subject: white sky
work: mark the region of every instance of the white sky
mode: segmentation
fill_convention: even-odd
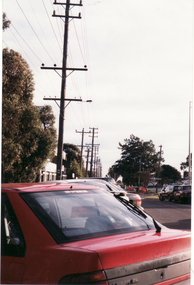
[[[81,98],[85,101],[91,99],[93,103],[85,103],[71,102],[65,113],[64,142],[80,145],[81,141],[81,134],[75,133],[82,130],[89,131],[89,128],[98,128],[95,143],[100,144],[99,153],[103,169],[103,176],[107,173],[110,166],[120,158],[119,142],[123,143],[125,138],[129,138],[132,133],[144,141],[152,140],[158,152],[161,144],[164,154],[165,164],[169,164],[180,171],[180,163],[186,160],[188,154],[189,138],[189,102],[193,100],[193,64],[192,60],[193,32],[193,0],[83,0],[83,7],[74,7],[71,11],[71,15],[77,15],[81,11],[82,19],[75,19],[69,23],[68,67],[82,68],[87,64],[88,72],[79,71],[72,73],[67,79],[66,98]],[[43,101],[44,97],[55,97],[60,98],[61,86],[61,77],[53,71],[40,69],[42,62],[48,67],[54,64],[61,67],[63,44],[63,21],[59,18],[52,17],[53,10],[56,10],[56,14],[64,14],[64,9],[59,5],[53,5],[53,0],[3,0],[3,10],[13,25],[3,33],[3,46],[19,52],[28,63],[34,75],[35,86],[34,101],[36,105],[50,104],[56,117],[56,128],[58,129],[59,108],[54,101]],[[85,134],[85,143],[91,143],[91,137]],[[78,0],[70,1],[77,4]]]

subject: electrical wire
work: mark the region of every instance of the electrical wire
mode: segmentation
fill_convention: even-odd
[[[30,26],[32,30],[36,36],[39,42],[47,54],[53,62],[54,62],[52,58],[45,47],[44,46],[41,41],[34,29],[26,16],[23,10],[18,2],[18,0],[16,0],[17,3],[25,18]]]
[[[82,50],[78,36],[77,31],[75,26],[75,22],[73,20],[73,24],[76,36],[77,40],[80,50],[82,57],[82,58],[84,62],[85,60]]]
[[[85,64],[86,60],[85,62],[85,57],[82,50],[80,42],[77,31],[74,20],[73,23],[73,24],[77,40],[79,46],[80,52],[82,56],[82,58]],[[85,123],[85,115],[83,109],[83,105],[80,106],[80,107],[84,120]]]
[[[41,64],[42,61],[41,60],[37,55],[31,48],[21,35],[17,30],[11,22],[11,25],[20,37],[28,47],[35,56],[40,62]]]
[[[59,32],[60,38],[61,36],[62,34],[63,36],[63,27],[61,19],[57,18],[56,19],[57,27]],[[57,14],[62,15],[62,11],[61,13],[62,8],[60,4],[60,7],[58,4],[56,8],[56,6],[52,6],[55,4],[51,1],[53,0],[50,0],[50,3],[53,9],[54,10],[56,11],[57,9]]]
[[[26,56],[31,63],[31,64],[37,72],[44,82],[44,78],[43,78],[41,73],[40,72],[36,67],[29,57],[26,52],[22,46],[19,42],[12,30],[11,28],[7,31],[9,32],[10,31],[15,39],[19,45],[20,47],[23,51]],[[36,54],[34,52],[23,38],[21,35],[13,25],[12,22],[10,27],[11,27],[15,28],[14,29],[25,43],[30,49],[33,53],[35,56]],[[47,72],[47,77],[49,78],[49,82],[51,83],[54,93],[55,91],[55,89],[51,82],[52,82],[52,81],[49,76]],[[47,93],[47,91],[44,91],[46,90],[42,87],[43,86],[38,84],[40,83],[35,83],[39,85],[42,90],[43,88],[44,93]],[[38,61],[41,61],[39,57],[36,57],[40,60]]]
[[[15,40],[14,42],[19,45],[18,51],[19,50],[21,49],[26,56],[26,59],[27,57],[29,61],[36,71],[39,73],[38,69],[36,67],[28,55],[23,47],[20,43],[15,35],[12,30],[11,27],[10,27],[7,32],[9,32],[7,33],[11,32],[12,36],[10,36],[11,39],[12,37],[13,36]],[[18,34],[19,34],[19,33],[17,30]],[[12,24],[11,25],[12,27]]]
[[[6,46],[8,49],[8,46],[3,39],[3,42]]]
[[[71,105],[71,109],[65,112],[66,118],[68,122],[75,130],[77,128],[71,119],[73,115],[80,127],[81,128],[90,126],[91,117],[93,117],[90,111],[91,111],[90,104],[86,104],[82,103],[80,104],[73,102]],[[85,16],[81,22],[81,39],[73,19],[73,27],[75,32],[75,36],[77,41],[81,56],[81,57],[85,64],[89,61],[89,57],[87,35]],[[71,77],[71,84],[75,94],[75,97],[78,98],[83,97],[83,86],[80,90],[80,83],[75,72]],[[18,5],[29,25],[35,35],[46,53],[54,64],[53,55],[50,54],[43,44],[40,38],[36,32],[33,26],[30,22],[19,4],[18,0],[16,0]],[[48,6],[46,6],[43,0],[42,0],[43,6],[50,23],[50,25],[55,36],[58,45],[61,52],[62,51],[61,44],[60,44],[56,33],[51,22],[50,17],[48,14]],[[12,24],[12,26],[22,40],[28,47],[38,60],[42,63],[41,59],[25,40]],[[64,28],[63,22],[60,18],[56,18],[57,30],[61,38],[63,33],[61,32]],[[88,72],[86,72],[84,76],[85,76],[85,86],[86,90],[84,96],[85,97],[89,98],[89,93],[88,86],[90,79]],[[29,2],[31,9],[35,16],[41,31],[47,41],[47,38],[42,28],[35,12],[32,5],[29,0]],[[49,71],[46,71],[46,75],[48,78],[51,88],[54,92],[56,94],[52,79],[50,76]],[[45,91],[39,83],[35,83],[38,84],[38,91],[42,96],[46,95],[49,91]],[[73,68],[73,56],[69,47],[68,56],[68,64],[71,64]],[[63,9],[62,5],[57,5],[56,11],[60,11]],[[57,109],[57,113],[59,113],[59,109],[57,105],[52,101],[52,106],[54,103],[54,108]],[[31,64],[36,69],[32,61],[28,58]],[[71,133],[67,134],[66,132],[66,137],[71,136]],[[67,128],[65,123],[65,131],[69,132]],[[77,113],[77,107],[80,110]],[[71,110],[71,116],[68,115]],[[50,47],[51,51],[53,49]],[[61,15],[63,14],[61,11]]]
[[[52,23],[48,14],[48,12],[45,5],[43,0],[42,1],[42,2],[46,12],[48,18],[51,26],[56,39],[59,46],[60,51],[62,52],[61,46],[58,40],[57,36],[53,27]]]
[[[39,27],[42,32],[42,34],[43,34],[46,41],[47,43],[47,47],[48,45],[51,51],[52,54],[53,52],[49,42],[48,41],[46,36],[42,28],[42,26],[39,21],[37,16],[36,15],[36,14],[30,1],[30,0],[29,1],[29,3],[32,11],[38,23]],[[57,61],[52,58],[54,57],[49,56],[53,62],[55,62]]]

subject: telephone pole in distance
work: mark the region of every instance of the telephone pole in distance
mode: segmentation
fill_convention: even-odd
[[[82,162],[83,158],[82,160],[83,154],[83,150],[84,138],[84,134],[89,133],[91,133],[91,131],[87,132],[84,132],[84,128],[83,127],[82,131],[77,131],[76,129],[76,133],[82,133],[81,146],[81,154],[80,169],[81,173],[82,171]]]

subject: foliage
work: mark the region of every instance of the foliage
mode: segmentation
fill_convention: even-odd
[[[7,18],[5,13],[3,13],[3,31],[8,28],[9,28],[9,27],[11,23]]]
[[[128,184],[136,185],[137,183],[139,174],[143,172],[147,172],[152,173],[156,171],[159,163],[159,153],[156,152],[155,147],[152,140],[148,141],[144,141],[137,137],[131,135],[129,139],[125,139],[123,144],[119,143],[119,147],[121,150],[121,158],[115,162],[113,166],[114,172],[122,176],[124,184]]]
[[[180,166],[180,169],[183,170],[187,169],[189,166],[189,154],[186,159],[186,162],[182,162]],[[192,152],[191,154],[191,166],[192,164]]]
[[[52,107],[48,105],[46,105],[38,107],[39,113],[39,117],[42,124],[43,130],[44,128],[45,133],[47,133],[50,139],[49,149],[50,149],[48,158],[51,159],[54,157],[56,151],[57,137],[56,130],[54,126],[55,122],[55,117],[52,110]]]
[[[75,173],[76,177],[80,178],[85,176],[85,169],[82,164],[82,174],[80,170],[81,153],[80,149],[75,145],[74,144],[66,143],[63,146],[63,150],[65,151],[66,155],[66,159],[63,163],[65,167],[67,170],[67,178],[72,178],[72,175],[70,174]],[[69,177],[70,175],[71,177]]]
[[[181,179],[181,173],[175,168],[169,165],[162,165],[160,172],[161,183],[163,184],[167,184],[168,182],[168,180],[170,180],[174,182],[179,181],[177,180]]]
[[[119,179],[120,174],[115,172],[115,168],[114,165],[110,167],[108,171],[108,175],[113,178],[117,181],[118,177]]]
[[[46,160],[52,156],[56,145],[56,133],[52,122],[51,126],[44,129],[42,126],[41,115],[39,109],[32,103],[34,87],[34,83],[32,74],[27,63],[20,54],[12,50],[4,49],[3,52],[3,85],[2,108],[2,174],[3,182],[31,182],[35,180],[39,174],[39,171]]]
[[[139,177],[142,185],[147,187],[149,182],[150,182],[151,177],[151,173],[148,171],[142,171],[139,173]]]
[[[68,179],[77,178],[75,177],[81,178],[82,176],[80,169],[80,165],[74,158],[70,164],[70,166],[67,171],[67,179]],[[76,176],[74,177],[73,178],[73,173]]]
[[[44,105],[46,106],[42,106],[38,107],[40,114],[40,119],[42,123],[44,130],[50,130],[52,133],[54,130],[55,117],[52,112],[52,107],[48,105]]]

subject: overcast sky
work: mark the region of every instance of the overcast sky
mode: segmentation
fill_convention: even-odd
[[[83,7],[74,7],[71,11],[71,15],[77,15],[81,11],[82,19],[72,20],[69,25],[68,67],[82,68],[87,65],[88,71],[77,71],[68,76],[67,81],[66,98],[81,98],[85,101],[91,99],[93,103],[86,103],[70,102],[65,111],[64,142],[81,145],[81,134],[75,132],[84,129],[87,133],[90,128],[96,127],[95,144],[99,144],[99,157],[101,161],[104,175],[108,172],[108,168],[114,164],[120,157],[119,142],[123,143],[132,134],[144,141],[152,140],[158,152],[161,144],[165,163],[180,170],[180,163],[186,160],[189,149],[189,102],[193,100],[192,46],[193,38],[193,0],[83,0]],[[36,105],[50,104],[56,117],[56,128],[58,129],[59,106],[53,101],[44,101],[43,98],[54,97],[60,98],[61,86],[61,77],[54,70],[40,70],[42,62],[48,67],[55,65],[61,67],[63,47],[64,27],[63,19],[52,17],[53,10],[56,10],[56,14],[64,14],[64,8],[60,5],[53,5],[53,0],[3,0],[3,10],[12,24],[3,34],[3,46],[18,51],[28,63],[34,75],[35,86],[34,101]],[[91,143],[91,138],[86,134],[84,139],[85,143]],[[78,0],[70,1],[77,4]]]

